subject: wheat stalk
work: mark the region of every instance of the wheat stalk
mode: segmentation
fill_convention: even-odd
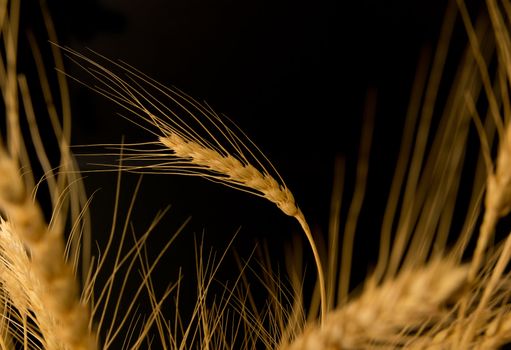
[[[492,349],[505,344],[509,339],[509,273],[505,272],[510,259],[511,244],[509,237],[498,254],[487,254],[489,243],[499,219],[510,213],[511,183],[511,129],[509,125],[504,129],[507,119],[502,120],[500,109],[502,103],[506,109],[508,94],[503,86],[500,91],[492,85],[485,61],[491,57],[491,38],[485,38],[484,32],[467,25],[471,44],[471,54],[462,72],[468,73],[468,79],[453,88],[456,103],[462,106],[462,114],[447,115],[445,120],[464,120],[467,111],[472,114],[483,143],[482,152],[488,174],[483,220],[480,228],[476,249],[471,262],[464,266],[458,262],[467,244],[475,219],[467,215],[467,232],[459,236],[451,267],[445,266],[430,275],[440,283],[447,282],[444,294],[441,286],[431,281],[425,283],[426,288],[415,288],[427,274],[429,263],[421,268],[431,246],[429,230],[417,230],[410,247],[394,244],[394,248],[399,248],[396,254],[401,260],[401,252],[408,250],[403,270],[398,270],[400,260],[396,261],[388,279],[376,287],[365,289],[359,297],[329,314],[322,327],[311,327],[291,345],[289,349],[319,349],[392,348],[401,347],[423,349]],[[452,162],[451,158],[466,147],[463,136],[458,136],[458,126],[446,132],[456,146],[451,153],[448,147],[440,148],[444,154],[432,152],[431,157],[436,168]],[[489,118],[483,127],[472,96],[477,96],[478,85],[482,85],[486,92],[489,105]],[[500,143],[494,171],[490,160],[491,130],[496,127],[499,131]],[[498,77],[505,85],[510,78],[506,74],[509,58],[505,59],[507,50],[503,60],[498,62],[504,66]],[[449,288],[456,285],[456,278],[449,276],[449,270],[463,267],[459,288]],[[419,211],[431,222],[433,215],[428,215],[428,211],[441,210],[443,203],[438,208],[426,206]],[[427,298],[450,295],[445,299],[438,299],[438,304],[425,302],[424,293],[431,295]],[[444,181],[437,187],[428,189],[434,198],[440,191]],[[398,232],[397,241],[407,242],[408,233]],[[465,21],[470,21],[464,7],[460,5]],[[394,302],[394,294],[403,297],[403,301]],[[474,189],[477,195],[480,178],[475,181]],[[446,237],[436,239],[435,245],[446,241]],[[462,174],[450,170],[448,177],[458,173],[458,179]],[[416,200],[420,193],[416,190],[411,192]],[[408,288],[414,291],[409,294],[400,292]],[[378,271],[383,271],[389,266],[385,263]],[[503,35],[502,31],[495,29],[495,35]],[[409,171],[419,170],[423,167],[413,167]],[[480,43],[489,44],[481,50]],[[392,271],[400,271],[393,278]],[[409,278],[403,277],[413,270]],[[434,137],[440,139],[440,132]],[[503,96],[496,96],[499,91]],[[450,143],[441,142],[445,146]],[[453,169],[452,165],[445,169]]]

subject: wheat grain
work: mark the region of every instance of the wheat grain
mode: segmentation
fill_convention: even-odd
[[[38,130],[26,76],[19,71],[17,63],[21,1],[2,1],[0,10],[2,25],[1,36],[4,43],[0,55],[0,87],[4,100],[7,123],[5,144],[0,145],[0,210],[2,215],[0,253],[2,272],[2,289],[12,313],[10,335],[27,349],[43,347],[47,349],[96,349],[95,333],[90,329],[89,308],[80,300],[78,284],[75,280],[74,261],[77,250],[73,250],[66,254],[64,231],[69,208],[74,227],[81,229],[84,221],[80,218],[83,201],[79,180],[72,174],[57,175],[55,170],[48,160],[47,151]],[[46,105],[60,148],[60,170],[73,172],[75,164],[68,150],[70,137],[69,122],[69,105],[66,83],[59,77],[59,92],[62,99],[62,119],[55,108],[47,77],[40,72],[43,62],[37,50],[37,46],[32,40],[31,45],[44,94]],[[45,174],[52,202],[50,223],[47,224],[42,210],[35,197],[37,190],[31,169],[31,160],[22,133],[23,127],[20,118],[26,114],[36,156]],[[45,17],[47,29],[51,38],[55,39],[50,21]],[[54,56],[57,66],[62,67],[55,51]],[[45,4],[41,2],[42,12],[45,13]],[[71,233],[69,241],[77,241]],[[19,110],[22,98],[24,111]],[[68,255],[73,263],[65,261]],[[77,187],[71,189],[73,181]],[[10,318],[7,312],[4,317]]]
[[[56,344],[55,339],[51,336],[55,334],[45,327],[51,328],[55,327],[54,322],[43,306],[42,301],[37,297],[41,295],[39,279],[35,278],[31,271],[29,257],[22,241],[17,236],[13,234],[10,225],[6,222],[2,220],[0,223],[0,279],[2,286],[2,302],[6,307],[4,310],[4,317],[24,325],[27,329],[27,334],[38,334],[30,325],[33,321],[39,331],[46,336],[44,340],[41,339],[41,343],[48,344],[48,348],[56,348]],[[8,305],[16,311],[7,314]],[[7,333],[12,337],[16,337],[17,333],[12,331]],[[30,310],[35,310],[34,312],[38,317],[31,317]],[[27,323],[27,317],[31,322]]]

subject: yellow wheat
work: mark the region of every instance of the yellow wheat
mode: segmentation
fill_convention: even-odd
[[[50,86],[35,43],[31,44],[62,158],[56,170],[47,157],[35,120],[39,117],[31,104],[30,82],[16,66],[19,1],[0,2],[1,33],[4,38],[0,74],[6,117],[6,137],[0,149],[0,306],[0,349],[12,349],[20,344],[27,349],[90,349],[115,347],[121,336],[126,336],[124,347],[136,348],[161,346],[166,349],[202,348],[206,349],[267,347],[287,350],[358,349],[494,349],[511,341],[510,283],[511,236],[507,233],[502,241],[493,243],[499,221],[511,212],[511,136],[509,83],[511,78],[510,2],[487,0],[487,15],[473,21],[463,0],[451,1],[430,71],[426,58],[421,63],[409,107],[401,151],[382,226],[379,257],[375,269],[358,290],[350,287],[351,256],[359,213],[362,207],[367,175],[372,123],[364,131],[356,188],[343,233],[342,256],[339,256],[341,186],[335,186],[329,244],[322,256],[308,224],[293,195],[274,167],[245,134],[204,104],[175,89],[169,89],[127,65],[106,60],[112,69],[72,50],[63,49],[94,78],[92,88],[132,113],[131,120],[148,130],[151,138],[144,144],[121,146],[119,170],[199,176],[264,198],[300,223],[314,256],[318,281],[308,307],[301,275],[301,257],[295,249],[288,284],[267,259],[261,265],[263,272],[250,280],[251,264],[240,260],[240,277],[231,284],[222,284],[226,293],[210,300],[212,284],[226,252],[218,259],[205,255],[201,244],[197,249],[197,301],[188,320],[179,315],[179,296],[181,276],[157,298],[151,274],[177,235],[171,237],[154,260],[150,262],[146,250],[151,232],[164,213],[158,214],[141,237],[137,237],[131,219],[140,181],[129,205],[125,226],[118,228],[119,202],[115,206],[110,237],[97,263],[87,255],[90,248],[74,236],[83,229],[87,203],[70,150],[69,112],[65,106],[62,127],[50,93]],[[462,16],[469,42],[437,127],[433,123],[437,97],[457,12]],[[470,171],[476,172],[462,228],[452,233],[461,180]],[[28,121],[30,137],[45,175],[41,181],[34,180],[20,119],[20,100]],[[472,169],[464,170],[468,141],[473,127],[481,139],[481,151]],[[258,282],[268,293],[266,308],[260,309],[249,290]],[[148,317],[140,318],[136,304],[146,292],[151,309]],[[52,204],[39,203],[37,188],[47,182]],[[77,278],[78,251],[83,248],[83,293]],[[138,268],[142,279],[135,290],[128,290],[130,274]],[[171,295],[175,295],[176,316],[170,317],[163,310]],[[371,94],[367,112],[372,115],[375,105]],[[122,192],[119,171],[116,201]],[[63,70],[58,53],[55,57],[58,70]],[[473,240],[476,246],[473,255],[468,248]],[[62,88],[65,80],[63,75],[58,77]],[[130,233],[134,236],[131,245],[127,244]],[[46,219],[43,208],[52,215]],[[72,225],[70,237],[64,235]]]

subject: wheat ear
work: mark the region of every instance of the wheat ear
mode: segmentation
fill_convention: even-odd
[[[250,164],[245,164],[229,154],[223,156],[215,150],[207,148],[193,141],[186,140],[176,134],[172,134],[165,137],[159,137],[160,142],[174,152],[175,156],[214,173],[216,178],[223,181],[241,186],[255,191],[271,202],[275,203],[284,213],[292,217],[303,216],[296,204],[293,196],[288,188],[279,184],[273,177],[262,173],[256,168]]]
[[[57,327],[55,331],[64,347],[68,349],[96,349],[96,341],[94,333],[89,329],[90,320],[88,308],[79,301],[78,286],[75,280],[72,267],[65,262],[64,239],[60,223],[56,222],[49,226],[46,223],[41,208],[29,194],[21,177],[16,163],[4,150],[0,150],[0,208],[5,214],[11,224],[13,231],[28,248],[30,256],[30,268],[40,282],[42,295],[39,296],[50,314],[54,317]]]
[[[27,335],[33,337],[47,349],[60,349],[61,340],[57,331],[58,327],[53,316],[46,307],[42,298],[43,292],[40,280],[33,271],[28,253],[24,244],[8,222],[0,218],[0,282],[2,286],[2,303],[4,307],[4,320],[10,320],[6,334],[9,337],[20,339],[23,331],[23,342],[28,343]],[[12,324],[22,325],[21,330]],[[32,348],[25,344],[25,348]]]
[[[135,171],[154,170],[168,173],[200,176],[262,197],[274,203],[286,214],[295,218],[301,226],[312,250],[317,268],[321,302],[321,319],[326,316],[327,310],[326,289],[323,269],[319,254],[309,226],[304,215],[296,204],[292,194],[274,167],[251,140],[237,127],[232,128],[226,124],[231,122],[220,117],[208,105],[200,103],[179,90],[166,87],[130,66],[105,59],[124,73],[126,78],[121,77],[97,62],[69,48],[62,48],[96,80],[94,84],[84,84],[118,104],[140,120],[127,117],[136,124],[141,120],[146,123],[143,127],[159,139],[158,147],[165,146],[164,150],[150,151],[137,150],[131,155],[127,154],[126,161],[157,161],[156,164],[144,164],[136,166],[125,166],[126,170]],[[262,162],[268,165],[272,172],[266,169]],[[160,96],[165,100],[159,101]],[[144,145],[155,144],[151,142]]]
[[[374,278],[368,279],[361,295],[340,308],[329,313],[325,321],[321,327],[310,327],[291,344],[284,347],[280,350],[360,349],[366,349],[370,348],[385,349],[406,347],[420,338],[431,338],[429,331],[435,328],[438,323],[448,318],[450,310],[444,306],[452,300],[454,295],[465,286],[468,267],[459,265],[447,259],[431,261],[428,265],[419,268],[402,270],[395,279],[388,280],[378,286]]]
[[[242,162],[230,154],[221,155],[218,151],[206,147],[192,140],[186,140],[182,137],[176,134],[171,134],[167,136],[159,138],[160,142],[171,150],[177,158],[184,160],[207,171],[216,180],[239,187],[247,189],[249,192],[259,195],[273,203],[285,214],[295,218],[300,224],[307,238],[314,255],[315,262],[317,266],[322,306],[321,313],[323,319],[326,314],[326,291],[322,264],[317,248],[306,220],[302,212],[296,204],[294,197],[291,192],[286,186],[281,184],[274,178],[268,174],[260,171],[251,164]]]

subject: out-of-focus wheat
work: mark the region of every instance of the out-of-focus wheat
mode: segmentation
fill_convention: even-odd
[[[57,175],[48,162],[48,158],[33,118],[35,113],[26,76],[17,68],[20,1],[10,1],[1,3],[2,25],[1,35],[5,44],[1,51],[0,86],[4,100],[7,125],[5,144],[0,144],[0,210],[3,218],[1,227],[2,241],[2,292],[10,314],[4,315],[10,323],[7,335],[26,348],[69,349],[95,349],[97,340],[91,325],[87,303],[81,299],[73,265],[67,259],[64,231],[69,210],[74,213],[71,219],[81,216],[75,210],[80,203],[79,184],[73,192],[67,187],[76,179],[73,174],[73,160],[69,153],[68,115],[59,118],[52,104],[52,93],[46,92],[48,111],[51,117],[56,117],[53,121],[61,152],[61,162],[58,167],[65,174]],[[23,135],[21,118],[22,114],[27,117],[37,157],[45,174],[52,203],[49,207],[52,216],[48,225],[37,199],[37,188]],[[36,62],[41,62],[34,42],[32,47]],[[66,86],[60,81],[60,93],[65,96]],[[44,89],[47,79],[41,76],[40,81]],[[77,229],[81,227],[80,219],[73,223]],[[76,249],[68,255],[74,259],[77,253]],[[51,22],[46,24],[51,36]],[[63,100],[64,111],[67,102]]]
[[[72,268],[65,261],[63,232],[59,222],[47,227],[40,207],[28,194],[14,161],[7,156],[4,151],[0,151],[0,175],[2,182],[0,189],[0,208],[5,214],[11,226],[10,231],[17,235],[29,251],[30,256],[25,267],[33,277],[41,287],[32,289],[38,300],[31,300],[31,306],[39,302],[38,309],[51,316],[38,318],[39,323],[51,320],[52,325],[45,324],[41,326],[41,331],[47,331],[44,335],[44,344],[49,348],[59,348],[59,344],[65,347],[80,349],[95,349],[96,340],[89,328],[89,314],[86,306],[80,302],[77,283]]]
[[[511,255],[511,238],[495,246],[490,241],[499,220],[509,213],[511,193],[508,189],[511,175],[510,158],[509,96],[508,92],[510,57],[509,22],[505,14],[511,7],[507,1],[498,4],[494,1],[487,1],[492,27],[484,13],[474,24],[463,2],[459,0],[455,9],[452,5],[441,33],[445,38],[445,26],[453,23],[454,11],[459,10],[465,24],[470,43],[455,81],[426,163],[423,163],[424,148],[419,145],[426,145],[430,121],[435,99],[428,98],[428,91],[436,91],[440,71],[434,67],[443,67],[447,45],[440,40],[422,108],[416,141],[405,146],[396,175],[401,183],[408,172],[404,193],[397,185],[389,197],[388,218],[382,232],[382,249],[375,275],[366,280],[373,288],[366,288],[352,300],[331,312],[322,326],[308,328],[289,345],[290,349],[314,349],[400,348],[423,349],[494,349],[509,342],[509,277],[508,266]],[[472,198],[467,206],[465,228],[457,236],[449,231],[460,180],[467,170],[461,171],[465,152],[469,117],[473,120],[480,137],[482,146],[475,172]],[[419,301],[427,294],[433,296],[450,295],[438,304],[423,301],[399,306],[394,295],[407,296],[395,291],[410,290],[411,300]],[[438,284],[429,281],[419,288],[422,278],[430,265],[435,267],[435,256],[447,256],[449,263],[430,275]],[[400,202],[403,207],[394,244],[390,244],[394,215]],[[495,170],[490,159],[494,145],[493,134],[496,129],[499,136]],[[477,230],[477,220],[484,184],[486,188],[481,227]],[[479,234],[473,255],[466,251],[471,236],[479,230]],[[496,50],[498,66],[494,77],[488,68]],[[419,99],[412,98],[410,111],[418,111]],[[469,263],[462,265],[461,258],[469,253],[473,257]],[[449,235],[455,243],[452,249],[445,246]],[[405,130],[414,135],[414,121]],[[385,318],[383,311],[388,310],[389,319]],[[445,290],[441,287],[442,281],[447,282]],[[410,152],[412,161],[406,164]]]
[[[452,316],[452,311],[446,306],[455,301],[456,293],[460,292],[465,286],[467,278],[468,267],[458,265],[452,261],[434,261],[425,266],[415,269],[401,271],[394,280],[390,280],[380,285],[373,279],[368,279],[360,296],[335,311],[330,312],[324,324],[315,328],[311,326],[291,344],[282,348],[291,350],[350,349],[389,348],[400,348],[407,345],[414,339],[429,336],[429,330]]]

